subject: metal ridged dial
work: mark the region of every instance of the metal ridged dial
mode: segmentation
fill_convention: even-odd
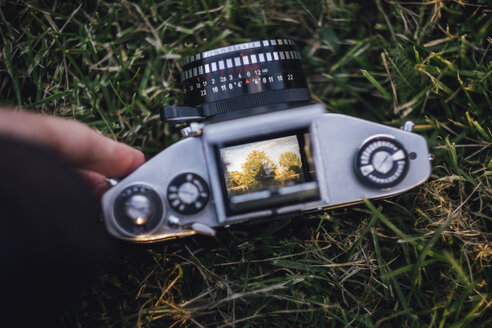
[[[362,145],[355,158],[355,172],[359,179],[367,185],[376,188],[388,188],[396,185],[404,179],[408,171],[409,163],[407,153],[403,146],[393,138],[380,136],[369,139]]]

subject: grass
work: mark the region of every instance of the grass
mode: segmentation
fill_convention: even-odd
[[[293,0],[277,1],[237,0],[215,1],[89,1],[82,2],[46,1],[2,1],[0,5],[0,102],[81,120],[105,134],[140,148],[150,157],[179,139],[175,130],[159,121],[158,110],[163,104],[181,104],[181,92],[173,77],[179,70],[180,57],[238,42],[280,37],[294,39],[299,45],[313,98],[330,110],[398,127],[407,119],[416,122],[416,132],[425,136],[435,157],[431,179],[419,188],[393,198],[261,226],[220,232],[216,239],[198,237],[150,246],[126,245],[120,262],[100,276],[64,318],[68,325],[129,327],[198,326],[229,327],[372,326],[491,327],[492,221],[492,110],[491,92],[492,76],[491,1],[313,1]]]

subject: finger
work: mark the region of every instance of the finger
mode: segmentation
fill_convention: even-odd
[[[141,152],[129,146],[112,140],[102,135],[80,122],[39,114],[35,114],[22,111],[0,110],[0,133],[10,135],[49,147],[76,167],[96,172],[109,177],[121,177],[127,175],[133,171],[145,161],[144,156]]]
[[[51,120],[47,123],[47,127],[51,132],[52,137],[50,141],[60,153],[77,167],[99,173],[109,177],[120,177],[125,176],[132,172],[141,165],[145,161],[144,156],[141,152],[125,144],[116,142],[100,134],[79,122],[66,120],[58,121]]]
[[[88,185],[91,189],[96,197],[99,198],[111,187],[107,181],[105,176],[96,172],[85,170],[80,169],[76,171]]]

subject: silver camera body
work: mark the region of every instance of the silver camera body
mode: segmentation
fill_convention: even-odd
[[[428,147],[425,138],[406,129],[398,129],[343,115],[327,113],[322,105],[314,104],[281,111],[199,126],[194,135],[178,142],[160,153],[112,188],[103,197],[102,202],[106,226],[109,232],[115,237],[138,242],[150,242],[195,234],[214,235],[217,228],[230,226],[241,222],[263,218],[295,216],[304,211],[318,210],[356,203],[364,200],[394,196],[423,183],[430,175],[430,167]],[[225,157],[220,155],[221,150],[244,144],[249,145],[257,143],[262,150],[261,142],[285,139],[300,134],[304,135],[309,148],[300,152],[309,152],[310,178],[296,183],[278,186],[274,184],[260,190],[234,195],[228,194],[224,175]]]
[[[187,137],[167,148],[110,189],[101,199],[106,228],[114,237],[137,242],[154,242],[198,233],[213,236],[217,229],[248,221],[259,221],[266,218],[294,217],[304,212],[348,205],[370,199],[389,197],[406,191],[422,183],[429,177],[431,169],[427,144],[424,138],[412,132],[413,122],[408,122],[399,129],[343,115],[328,113],[322,105],[312,103],[302,69],[301,57],[292,40],[276,39],[251,42],[215,49],[185,58],[182,64],[181,80],[185,97],[186,107],[164,107],[162,117],[169,123],[190,123],[182,132]]]

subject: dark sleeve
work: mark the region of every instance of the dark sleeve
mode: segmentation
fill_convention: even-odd
[[[16,326],[29,326],[34,322],[38,326],[58,326],[60,314],[81,291],[84,287],[109,260],[114,253],[113,242],[105,230],[99,215],[98,203],[80,177],[69,166],[48,150],[20,141],[0,136],[0,312],[3,318],[13,318],[16,322]]]

